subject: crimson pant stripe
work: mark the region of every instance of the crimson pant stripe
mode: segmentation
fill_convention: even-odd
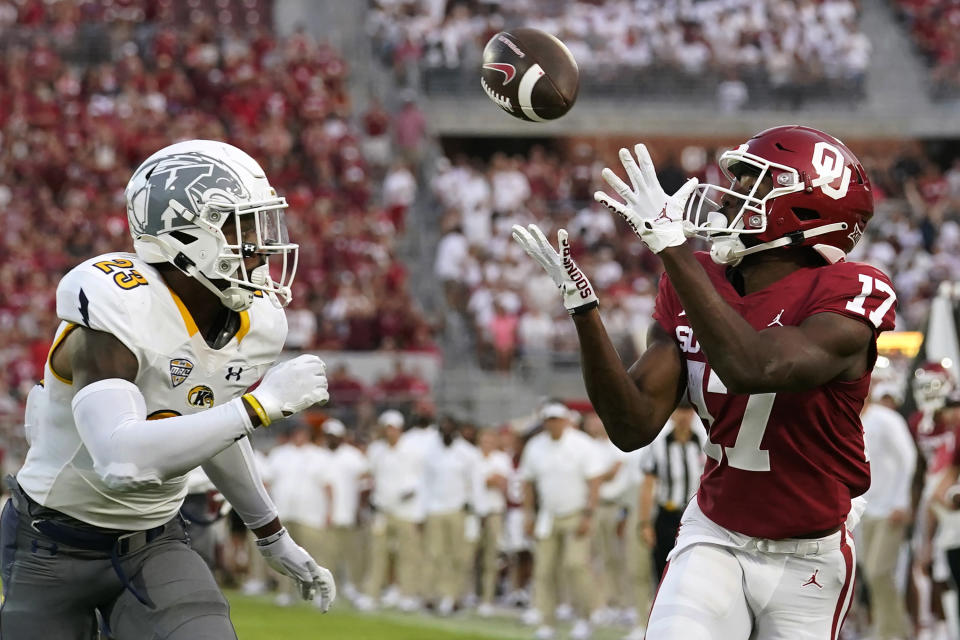
[[[848,596],[852,596],[852,584],[854,575],[853,566],[853,551],[847,542],[845,527],[841,527],[841,549],[844,559],[846,571],[846,576],[841,590],[839,596],[836,609],[834,614],[830,638],[833,640],[837,640],[839,632],[847,613],[850,599]]]
[[[649,619],[652,614],[653,609],[660,589],[664,581],[670,566],[670,560],[665,565],[663,573],[659,582],[653,598],[651,604],[650,609],[648,613],[648,629],[649,627]],[[646,640],[646,632],[643,639]]]

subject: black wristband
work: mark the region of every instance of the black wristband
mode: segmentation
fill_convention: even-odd
[[[568,310],[569,315],[573,316],[589,312],[591,310],[597,308],[599,304],[598,300],[594,300],[586,304]]]

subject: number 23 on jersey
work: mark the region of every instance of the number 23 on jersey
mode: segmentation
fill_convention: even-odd
[[[116,259],[100,261],[94,264],[95,267],[104,273],[113,275],[113,280],[121,289],[131,289],[139,286],[148,284],[147,280],[135,269],[132,261],[122,258],[114,258]]]

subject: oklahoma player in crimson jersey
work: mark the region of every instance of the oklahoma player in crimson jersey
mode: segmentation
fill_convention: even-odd
[[[951,371],[938,362],[926,362],[915,371],[911,384],[917,409],[909,418],[908,423],[921,455],[922,464],[918,466],[918,483],[917,518],[913,532],[914,567],[908,575],[907,600],[908,609],[918,629],[942,626],[946,618],[942,603],[942,595],[950,589],[950,568],[944,546],[939,543],[957,539],[960,520],[957,513],[948,509],[932,498],[943,477],[951,475],[951,463],[956,451],[956,441],[954,411],[946,408],[947,400],[955,386]]]
[[[612,441],[627,451],[651,443],[685,392],[708,428],[707,461],[697,498],[688,505],[674,551],[661,582],[649,620],[647,639],[836,639],[852,595],[854,552],[847,521],[852,499],[863,493],[871,483],[859,414],[868,391],[878,333],[894,328],[895,292],[886,275],[867,265],[844,262],[874,212],[870,185],[862,166],[842,142],[813,128],[792,126],[769,129],[721,156],[720,164],[731,186],[699,185],[693,178],[671,197],[661,189],[646,147],[635,147],[639,166],[627,149],[619,153],[631,185],[606,168],[602,176],[627,203],[598,192],[596,199],[620,215],[665,265],[646,352],[626,371],[604,330],[594,289],[571,257],[565,230],[558,231],[559,254],[535,225],[514,227],[514,237],[554,278],[577,327],[586,390]],[[694,252],[685,241],[692,236],[704,237],[712,244],[710,254]]]

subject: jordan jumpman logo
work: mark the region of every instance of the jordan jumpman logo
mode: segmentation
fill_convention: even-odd
[[[817,576],[819,569],[814,571],[809,580],[801,585],[803,587],[813,585],[820,589],[824,588],[817,580]]]
[[[774,319],[774,320],[769,323],[767,327],[776,326],[783,326],[782,321],[781,323],[781,318],[785,310],[786,309],[781,309],[781,310]]]

